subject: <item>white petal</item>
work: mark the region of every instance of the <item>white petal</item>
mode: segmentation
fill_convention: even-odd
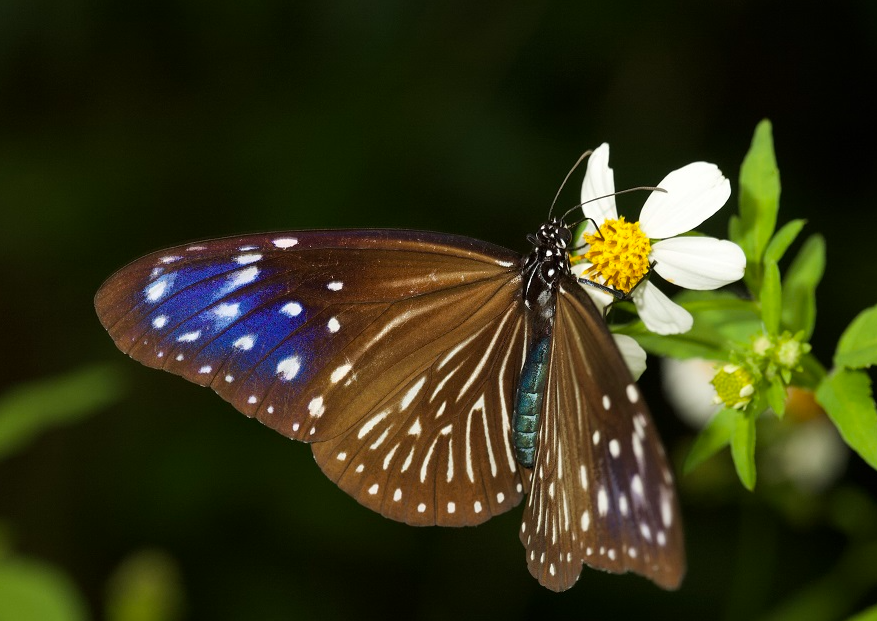
[[[658,186],[667,192],[652,192],[642,208],[639,222],[642,231],[652,239],[665,239],[693,229],[715,213],[724,205],[730,195],[731,190],[729,182],[714,164],[703,162],[695,162],[670,173]]]
[[[632,337],[621,334],[613,334],[613,337],[620,352],[634,380],[638,380],[646,368],[646,353]]]
[[[613,302],[616,298],[610,294],[603,291],[593,286],[584,283],[580,283],[601,313],[603,312],[606,306]],[[571,267],[571,270],[577,278],[588,278],[582,273],[593,264],[584,261]]]
[[[679,334],[689,331],[693,324],[693,317],[683,308],[675,303],[650,282],[646,282],[634,289],[633,300],[639,315],[648,330],[657,334]]]
[[[617,219],[617,212],[614,196],[606,196],[615,193],[613,170],[608,166],[609,154],[609,143],[603,143],[590,155],[581,192],[581,202],[585,203],[603,195],[608,197],[597,201],[589,202],[583,207],[584,215],[595,220],[598,226],[606,219]],[[589,225],[588,232],[593,231],[593,226]]]
[[[653,243],[650,258],[657,262],[654,270],[669,282],[688,289],[705,290],[715,289],[742,278],[746,264],[746,258],[741,248],[733,242],[707,237],[677,237]]]
[[[707,423],[723,406],[715,404],[716,391],[711,382],[716,372],[714,364],[701,358],[692,358],[683,360],[665,358],[661,360],[662,384],[667,399],[681,419],[695,429],[702,429]]]

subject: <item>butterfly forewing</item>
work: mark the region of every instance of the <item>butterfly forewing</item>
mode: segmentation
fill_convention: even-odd
[[[572,586],[579,577],[582,563],[611,572],[633,571],[645,576],[665,588],[677,588],[685,571],[684,549],[680,518],[672,476],[649,412],[596,308],[577,282],[570,278],[562,280],[558,290],[553,345],[539,437],[539,449],[533,471],[532,486],[522,521],[521,539],[527,550],[528,569],[542,584],[558,592]]]
[[[359,501],[389,517],[411,523],[457,525],[479,523],[518,504],[523,487],[509,447],[508,414],[523,355],[519,255],[469,238],[408,231],[357,230],[281,233],[209,241],[171,249],[144,257],[119,271],[99,290],[95,302],[99,317],[120,348],[145,365],[163,369],[212,388],[235,407],[289,437],[314,443],[314,453],[323,470]]]

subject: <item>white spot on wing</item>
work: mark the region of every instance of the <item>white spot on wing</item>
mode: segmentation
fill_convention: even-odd
[[[255,341],[255,336],[251,335],[246,335],[236,340],[233,346],[237,349],[246,351],[251,349],[254,345]]]
[[[172,279],[165,275],[145,288],[144,292],[148,301],[155,302],[161,299],[168,291]]]
[[[308,406],[308,410],[311,416],[316,418],[322,416],[325,411],[325,409],[322,396],[318,396],[310,401]]]
[[[335,333],[340,329],[340,324],[336,317],[332,317],[328,322],[327,326],[330,332]]]
[[[239,313],[240,303],[223,303],[218,305],[217,305],[213,312],[217,316],[223,318],[228,318],[230,319],[236,317]]]
[[[340,366],[333,371],[330,377],[331,383],[338,383],[341,379],[347,375],[351,368],[351,364],[346,364],[341,366]]]
[[[327,284],[327,288],[331,291],[340,291],[343,287],[343,282],[339,281],[332,281]]]
[[[376,482],[368,489],[368,493],[371,495],[376,495],[379,490],[379,486]]]
[[[409,407],[420,391],[425,383],[427,377],[423,376],[414,386],[411,387],[403,398],[400,405],[400,409],[404,410]]]
[[[281,380],[286,381],[290,381],[296,376],[300,369],[301,365],[297,356],[291,356],[286,358],[285,358],[279,362],[276,368],[276,372],[280,377]]]
[[[639,395],[636,386],[633,384],[628,384],[626,388],[626,394],[631,404],[638,402]]]
[[[257,253],[251,254],[244,254],[237,257],[235,259],[236,262],[241,265],[245,265],[259,261],[262,257],[262,255]]]
[[[612,457],[617,458],[620,454],[620,447],[619,443],[616,439],[612,439],[609,443],[609,447],[610,453]]]
[[[165,326],[169,318],[165,315],[160,315],[154,319],[152,323],[153,327],[159,329]]]
[[[363,425],[356,436],[360,439],[364,438],[367,434],[371,432],[374,427],[388,416],[389,411],[385,411],[376,415],[367,421]]]
[[[608,509],[608,497],[604,487],[601,486],[598,492],[597,500],[598,502],[598,511],[601,517],[607,515]]]
[[[299,315],[302,311],[302,306],[297,302],[290,302],[281,307],[280,312],[290,317],[294,317]]]
[[[208,374],[212,371],[212,367],[208,365],[207,365],[200,367],[199,372],[201,374]]]
[[[224,295],[256,280],[260,272],[256,266],[251,266],[232,273],[228,278],[228,282],[220,290],[218,295]]]
[[[178,337],[177,342],[192,342],[198,339],[201,335],[201,331],[194,331],[185,333]]]
[[[298,238],[287,237],[289,238],[280,238],[273,240],[274,246],[281,249],[287,249],[292,247],[298,244]]]

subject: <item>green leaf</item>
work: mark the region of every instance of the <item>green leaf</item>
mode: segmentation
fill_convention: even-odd
[[[760,294],[760,301],[763,321],[766,331],[771,335],[777,335],[779,332],[780,320],[782,308],[782,293],[779,269],[775,261],[770,261],[764,264],[763,284]]]
[[[0,397],[0,458],[19,449],[43,431],[58,425],[73,423],[120,399],[125,391],[126,383],[114,366],[94,365],[62,376],[38,381],[17,387]]]
[[[725,408],[718,412],[698,435],[686,458],[683,470],[686,475],[699,465],[721,450],[730,443],[731,438],[736,422],[736,418],[742,415],[737,411],[729,408]]]
[[[877,409],[872,396],[870,379],[864,371],[852,370],[836,370],[821,383],[816,392],[816,400],[825,410],[846,443],[868,463],[872,468],[877,469]]]
[[[736,418],[731,438],[731,454],[739,478],[742,484],[750,491],[754,489],[756,481],[755,452],[755,439],[756,435],[755,420],[753,416],[743,414]]]
[[[854,319],[841,336],[834,358],[834,363],[836,367],[861,368],[877,365],[877,305],[864,310]]]
[[[56,569],[46,564],[34,561],[21,559],[7,559],[0,561],[0,618],[19,621],[83,621],[89,618],[84,600],[67,577]]]
[[[742,163],[739,182],[740,188],[741,244],[748,260],[756,265],[761,263],[764,251],[775,229],[780,195],[780,179],[773,146],[771,122],[763,119],[756,128],[750,148]]]
[[[825,242],[821,235],[814,234],[805,241],[786,273],[782,288],[782,326],[794,333],[803,331],[805,342],[812,335],[816,317],[816,308],[815,291],[823,275],[825,267]]]
[[[765,262],[773,261],[778,263],[781,259],[789,247],[794,241],[807,222],[803,219],[798,219],[789,222],[780,229],[773,237],[766,248],[764,258]]]

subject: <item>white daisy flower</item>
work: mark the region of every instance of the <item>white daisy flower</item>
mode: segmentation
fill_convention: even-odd
[[[693,229],[719,210],[730,196],[730,183],[713,163],[696,162],[669,173],[658,186],[666,192],[652,192],[644,203],[638,222],[630,222],[618,217],[614,197],[608,195],[615,192],[613,170],[608,166],[609,144],[603,143],[589,158],[581,195],[585,216],[592,219],[601,230],[597,235],[590,223],[582,239],[576,240],[576,245],[587,245],[586,251],[573,266],[575,275],[606,285],[624,293],[630,293],[639,315],[647,328],[656,334],[676,334],[688,331],[694,320],[686,310],[672,301],[648,280],[640,283],[655,262],[654,272],[673,284],[690,289],[702,290],[715,289],[742,278],[746,263],[742,249],[730,241],[698,236],[676,237]],[[614,299],[609,295],[585,284],[586,289],[600,306],[604,306]],[[587,202],[601,196],[607,197],[591,202]]]

